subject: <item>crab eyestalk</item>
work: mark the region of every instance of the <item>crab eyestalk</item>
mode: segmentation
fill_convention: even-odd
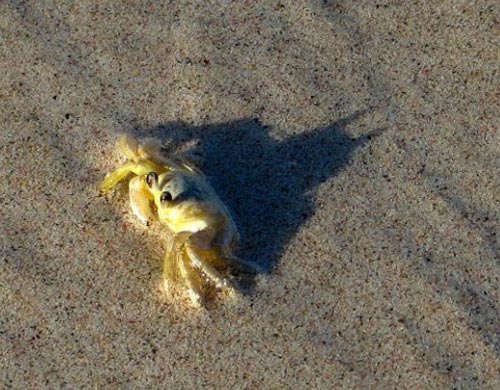
[[[146,176],[146,182],[149,187],[152,188],[153,185],[157,185],[158,180],[158,176],[157,173],[152,171],[153,172],[149,172]]]

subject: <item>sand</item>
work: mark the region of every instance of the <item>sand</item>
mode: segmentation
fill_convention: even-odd
[[[494,1],[446,2],[347,1],[239,2],[71,1],[0,2],[0,176],[0,388],[10,389],[80,389],[500,389],[500,148],[498,80],[499,46],[498,9]],[[142,226],[131,213],[124,193],[103,197],[96,189],[101,179],[121,161],[113,146],[120,132],[171,140],[174,148],[191,150],[234,215],[242,236],[239,256],[259,264],[267,271],[255,279],[253,293],[234,300],[222,294],[207,310],[190,309],[181,295],[167,296],[159,289],[164,242],[159,231]]]

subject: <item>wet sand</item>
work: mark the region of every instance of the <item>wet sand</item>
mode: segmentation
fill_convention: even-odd
[[[500,389],[500,147],[498,83],[498,11],[491,0],[472,3],[398,2],[220,2],[209,7],[205,2],[98,2],[45,2],[35,5],[6,0],[0,4],[0,177],[0,387],[18,389],[92,388],[243,389]],[[147,229],[131,214],[125,195],[101,196],[96,189],[105,174],[121,161],[113,149],[116,136],[123,132],[172,140],[174,148],[190,148],[231,210],[242,235],[239,256],[257,263],[267,271],[256,278],[253,293],[238,299],[221,296],[208,310],[191,309],[181,295],[167,296],[159,289],[164,242],[157,228]]]

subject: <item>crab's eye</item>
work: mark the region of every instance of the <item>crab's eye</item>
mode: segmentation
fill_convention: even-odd
[[[158,179],[158,175],[154,172],[150,172],[146,177],[146,182],[150,188]]]
[[[169,191],[165,191],[161,194],[160,201],[163,202],[168,202],[172,201],[172,196],[170,192]]]

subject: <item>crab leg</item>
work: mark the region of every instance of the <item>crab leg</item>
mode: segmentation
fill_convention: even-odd
[[[162,274],[164,279],[169,282],[171,282],[177,279],[179,275],[178,276],[179,266],[179,258],[177,249],[175,246],[175,239],[172,239],[169,243],[168,247],[165,253],[165,255]]]
[[[114,171],[106,175],[99,188],[102,191],[110,190],[115,187],[118,183],[127,177],[133,170],[134,166],[136,166],[136,163],[128,162]]]
[[[230,262],[236,267],[243,271],[256,274],[260,273],[264,273],[264,271],[262,267],[252,262],[247,261],[235,256],[231,255],[230,255],[225,258]]]
[[[186,253],[194,267],[198,268],[210,279],[211,279],[218,288],[229,288],[233,289],[233,287],[228,279],[223,277],[212,265],[201,259],[194,248],[188,243],[186,245]]]
[[[200,282],[197,278],[193,269],[190,264],[184,249],[185,240],[189,237],[183,234],[179,234],[174,236],[168,246],[164,261],[163,270],[164,283],[168,284],[174,281],[180,277],[188,288],[191,300],[197,304],[201,303],[204,296]]]
[[[184,252],[180,252],[179,255],[178,262],[180,274],[184,280],[185,283],[189,289],[190,297],[194,303],[201,303],[203,299],[204,295],[202,291],[201,287],[194,274],[192,269],[189,265],[186,256]]]
[[[107,174],[99,188],[102,191],[110,190],[116,186],[119,182],[123,180],[131,173],[139,176],[144,175],[152,171],[156,171],[158,173],[165,172],[165,167],[160,166],[149,160],[142,160],[138,162],[134,162],[130,161],[126,163],[112,172]]]

